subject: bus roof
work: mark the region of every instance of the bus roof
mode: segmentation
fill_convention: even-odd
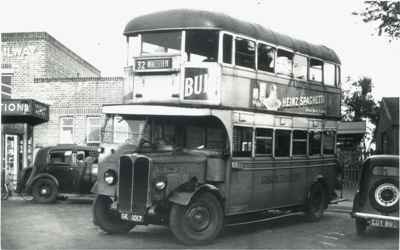
[[[293,50],[310,56],[340,64],[340,60],[335,52],[331,49],[322,45],[316,45],[284,35],[263,27],[258,24],[242,21],[224,14],[206,11],[183,9],[178,9],[174,10],[170,10],[157,12],[137,17],[131,20],[126,26],[124,32],[126,36],[142,32],[166,30],[193,29],[225,30],[233,33],[240,34],[259,40],[280,46],[286,47]]]

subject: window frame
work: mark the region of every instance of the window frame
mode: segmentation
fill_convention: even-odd
[[[292,153],[291,151],[292,157],[307,157],[309,155],[308,148],[308,143],[309,131],[306,129],[293,129],[292,132]],[[305,154],[294,154],[293,152],[294,146],[294,142],[305,142],[305,146],[306,150]],[[304,139],[295,139],[294,137],[294,133],[295,131],[299,131],[307,133],[306,134],[306,138]]]
[[[276,45],[259,40],[257,40],[256,47],[256,70],[267,74],[276,75],[276,64],[277,50],[278,50]],[[259,55],[258,51],[258,47],[260,44],[272,47],[274,48],[274,65],[273,72],[266,71],[261,69],[259,69],[258,59]]]
[[[101,137],[102,121],[102,117],[100,116],[87,116],[86,119],[86,142],[89,143],[101,143]],[[99,133],[99,140],[97,141],[93,141],[89,140],[89,136],[91,132],[90,128],[94,126],[90,126],[90,120],[95,118],[99,119],[99,127],[98,125]]]
[[[232,141],[231,152],[232,158],[244,158],[248,159],[249,158],[253,158],[254,156],[254,148],[255,150],[254,143],[254,136],[255,130],[253,126],[252,125],[240,124],[233,124],[232,127]],[[235,146],[234,142],[235,143],[233,136],[234,131],[235,127],[246,128],[251,129],[252,132],[251,133],[252,136],[251,141],[252,145],[251,146],[250,156],[240,156],[234,155]]]
[[[291,157],[292,157],[292,138],[293,140],[292,134],[293,136],[292,128],[280,127],[276,127],[275,129],[274,127],[274,131],[273,135],[274,139],[273,143],[273,155],[274,159],[287,159]],[[289,131],[289,139],[290,137],[289,146],[289,154],[286,156],[277,156],[276,153],[276,145],[277,137],[276,139],[277,130],[288,131]]]
[[[75,117],[73,116],[60,116],[59,119],[60,123],[59,124],[59,143],[64,143],[66,142],[61,141],[61,135],[64,127],[65,128],[72,128],[72,143],[74,142],[75,134]],[[64,125],[63,122],[64,119],[72,119],[72,125]]]
[[[323,154],[323,131],[321,130],[309,130],[308,133],[308,137],[307,135],[308,140],[307,145],[307,155],[310,157],[321,157]],[[310,139],[311,141],[311,133],[320,133],[321,138],[320,139],[320,147],[319,154],[311,154],[312,151],[310,150],[312,149],[311,146]]]
[[[221,31],[223,32],[220,32],[219,44],[219,48],[218,52],[219,58],[218,62],[219,62],[226,66],[234,66],[235,64],[235,58],[234,54],[235,48],[234,37],[235,39],[235,34],[230,32],[225,31]],[[224,36],[225,34],[231,36],[232,36],[232,40],[231,59],[231,63],[226,63],[223,61],[224,57],[223,59],[224,53],[223,55],[224,50],[224,46],[223,42]]]
[[[324,83],[324,65],[325,61],[319,58],[310,56],[308,58],[308,74],[307,78],[308,82],[309,82],[313,84],[319,85],[323,85]],[[322,63],[321,74],[321,81],[313,80],[311,78],[311,60],[317,60],[321,62]]]
[[[329,61],[323,61],[323,84],[326,86],[332,87],[336,87],[337,86],[336,81],[336,64],[333,63]],[[325,71],[327,68],[328,67],[324,67],[328,64],[332,66],[333,66],[333,84],[327,84],[326,82],[327,76],[325,75]]]
[[[234,35],[233,40],[233,63],[234,61],[233,65],[238,68],[241,69],[250,71],[255,72],[257,71],[257,40],[253,38],[243,35]],[[246,66],[237,65],[236,58],[236,39],[239,38],[240,38],[248,40],[254,42],[255,46],[254,63],[254,68],[244,67]]]
[[[253,130],[254,130],[254,143],[253,141],[254,149],[254,157],[273,157],[274,155],[274,141],[275,129],[271,127],[267,127],[255,126]],[[271,146],[272,146],[271,150],[271,154],[257,154],[256,149],[257,151],[257,139],[266,140],[271,140]],[[267,129],[271,130],[272,134],[272,136],[270,137],[258,136],[257,138],[256,130],[259,129]]]
[[[292,78],[295,80],[304,82],[308,82],[309,66],[309,56],[308,56],[305,54],[300,53],[296,52],[296,54],[295,52],[293,57],[292,72]],[[297,56],[301,56],[305,58],[306,60],[306,72],[305,72],[306,74],[304,79],[298,78],[295,76],[294,69],[294,58]]]
[[[322,141],[322,154],[325,155],[334,155],[336,154],[336,150],[337,146],[336,148],[337,136],[337,131],[331,130],[323,130],[322,132],[323,136]],[[325,153],[325,139],[326,135],[324,134],[327,132],[332,132],[334,133],[333,142],[333,152],[331,153]]]
[[[279,77],[291,79],[296,79],[293,76],[293,59],[295,54],[296,54],[294,50],[289,48],[287,48],[283,46],[276,46],[277,51],[276,49],[275,66],[275,73],[277,77]],[[293,55],[291,66],[291,70],[289,75],[282,73],[277,72],[278,58],[278,51],[281,50],[294,54]]]

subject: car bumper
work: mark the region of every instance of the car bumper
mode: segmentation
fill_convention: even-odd
[[[400,218],[398,217],[393,216],[389,216],[374,214],[358,212],[353,212],[352,215],[352,217],[356,218],[373,219],[377,219],[388,220],[400,222]]]

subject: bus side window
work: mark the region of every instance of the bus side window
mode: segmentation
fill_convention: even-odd
[[[321,142],[322,144],[321,136],[321,132],[319,132],[311,131],[309,135],[309,154],[312,155],[320,155],[321,153]]]
[[[335,134],[337,134],[333,131],[324,131],[323,149],[323,153],[326,154],[334,154],[335,146]]]
[[[290,156],[290,141],[291,131],[289,130],[276,130],[275,133],[275,156],[278,157],[286,157]]]
[[[235,126],[233,130],[233,156],[240,157],[251,157],[252,153],[252,128],[248,127],[241,127]]]
[[[277,54],[276,69],[276,73],[286,75],[288,76],[292,76],[293,59],[294,55],[293,53],[285,50],[279,49],[278,50]]]
[[[258,46],[258,69],[261,70],[273,73],[275,69],[275,53],[276,49],[274,47],[264,44],[259,43]]]
[[[235,54],[235,64],[239,66],[255,69],[255,42],[250,40],[238,37],[236,37],[235,42],[236,49]]]
[[[303,155],[304,157],[307,153],[307,131],[295,130],[293,132],[293,136],[292,155],[294,156],[298,156]]]
[[[255,134],[256,138],[256,146],[255,151],[256,149],[256,155],[264,155],[262,156],[268,155],[272,155],[273,131],[272,129],[260,128],[256,128]]]
[[[309,61],[309,80],[315,81],[318,82],[322,82],[322,78],[323,62],[320,60],[315,59],[311,58]]]
[[[228,34],[224,34],[223,37],[223,63],[233,64],[232,63],[232,50],[233,40],[233,36]]]

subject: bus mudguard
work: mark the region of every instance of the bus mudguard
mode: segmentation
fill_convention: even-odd
[[[221,194],[218,188],[213,185],[209,184],[201,184],[192,192],[185,192],[177,190],[173,192],[169,198],[168,199],[169,201],[180,205],[184,205],[184,206],[188,205],[193,197],[200,192],[210,192],[216,195],[219,200],[223,199]]]

